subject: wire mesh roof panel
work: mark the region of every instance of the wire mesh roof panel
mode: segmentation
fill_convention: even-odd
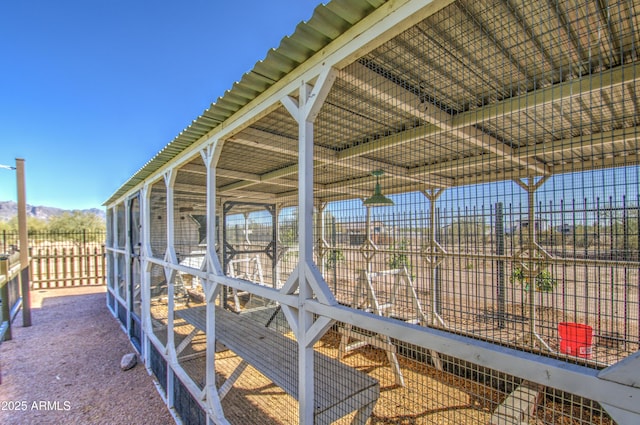
[[[634,2],[512,2],[496,0],[486,3],[460,0],[444,8],[340,70],[314,128],[315,158],[329,170],[316,176],[322,185],[358,180],[375,169],[387,169],[392,175],[404,175],[407,191],[430,176],[439,176],[452,185],[462,164],[468,173],[489,181],[503,178],[505,172],[545,174],[553,170],[547,167],[584,160],[584,168],[594,167],[593,154],[603,161],[617,148],[634,146],[635,142],[604,141],[599,151],[575,144],[575,138],[597,133],[609,137],[611,132],[637,125],[639,110],[637,98],[639,73],[636,61],[640,39],[638,30],[638,5]],[[193,144],[200,137],[383,3],[344,0],[317,7],[309,22],[300,24],[292,35],[247,74],[124,185],[112,199],[139,182]],[[282,105],[225,143],[218,168],[271,179],[290,178],[296,173],[298,125]],[[264,183],[266,192],[275,192],[276,183],[261,178],[249,183],[221,174],[218,187],[236,183],[233,189]],[[550,151],[548,146],[566,141],[568,146]],[[323,193],[336,193],[335,187]]]
[[[218,167],[224,169],[229,169],[237,171],[251,173],[260,175],[282,167],[288,166],[296,163],[296,157],[280,152],[280,153],[270,149],[261,149],[255,146],[250,148],[244,144],[232,141],[228,141],[223,148]]]
[[[292,69],[312,56],[363,18],[385,3],[385,0],[335,0],[326,5],[320,4],[314,11],[313,16],[306,22],[299,23],[292,35],[283,39],[279,48],[271,50],[263,61],[257,62],[253,69],[241,77],[231,88],[196,119],[191,124],[199,124],[197,131],[186,128],[117,190],[104,204],[110,203],[120,197],[171,160],[179,153],[193,144],[200,137],[218,125],[265,90]],[[244,98],[244,102],[224,106],[227,97]]]

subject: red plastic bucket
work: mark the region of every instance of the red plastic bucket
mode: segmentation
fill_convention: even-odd
[[[560,342],[560,352],[567,354],[585,358],[591,358],[592,352],[592,338],[593,332],[592,327],[584,324],[567,322],[558,323],[558,330]]]

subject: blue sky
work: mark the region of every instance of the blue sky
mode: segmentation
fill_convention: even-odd
[[[310,18],[319,0],[224,1],[220,0],[151,1],[131,0],[21,0],[0,2],[0,164],[14,165],[16,158],[24,158],[26,166],[27,203],[73,209],[99,207],[123,183],[248,71],[286,36],[293,33],[297,24]],[[15,173],[0,168],[0,201],[16,199]]]

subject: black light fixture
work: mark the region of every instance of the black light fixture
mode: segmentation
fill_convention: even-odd
[[[384,174],[384,170],[377,170],[370,173],[376,177],[376,183],[373,195],[365,200],[362,205],[369,207],[386,206],[391,206],[395,205],[393,201],[385,196],[381,192],[381,187],[379,183],[379,177]]]

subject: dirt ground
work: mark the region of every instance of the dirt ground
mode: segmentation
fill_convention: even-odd
[[[3,380],[0,386],[0,424],[171,424],[175,423],[141,362],[129,371],[120,371],[120,361],[123,355],[134,351],[116,319],[106,310],[105,287],[77,287],[60,289],[38,290],[32,292],[32,327],[22,328],[22,316],[18,316],[12,329],[13,339],[0,343],[0,372]]]

